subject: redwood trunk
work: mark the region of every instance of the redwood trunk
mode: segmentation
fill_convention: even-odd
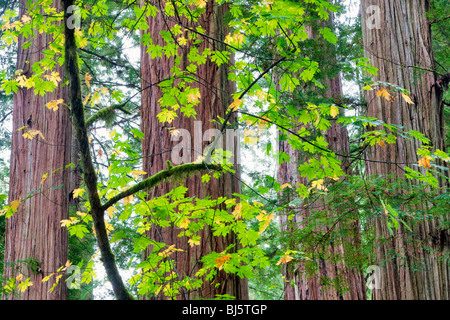
[[[44,300],[55,300],[66,299],[67,290],[62,278],[56,289],[51,294],[49,290],[53,284],[52,280],[43,283],[41,279],[65,265],[67,260],[68,240],[67,229],[61,227],[61,220],[69,218],[69,170],[64,167],[71,162],[71,127],[68,111],[65,107],[53,112],[44,106],[49,101],[62,98],[67,103],[67,90],[60,85],[54,92],[41,96],[35,95],[34,89],[19,89],[14,99],[9,201],[24,199],[31,194],[31,197],[21,203],[13,217],[6,221],[5,278],[16,277],[20,273],[31,276],[32,285],[19,297],[8,296],[7,299]],[[29,49],[21,49],[25,39],[19,38],[18,46],[17,69],[23,70],[23,74],[28,77],[32,75],[31,65],[43,58],[42,52],[48,45],[48,35],[37,33]],[[28,129],[39,129],[45,137],[45,142],[38,135],[32,140],[25,139],[22,135],[24,131],[16,131],[24,126]],[[40,264],[34,271],[25,264],[17,261],[23,261],[34,259]],[[25,13],[27,1],[20,1],[20,17]],[[63,80],[63,68],[56,67],[56,70]],[[42,176],[48,173],[47,179],[41,184]],[[60,9],[60,2],[53,4]],[[62,187],[53,190],[57,185]]]
[[[382,120],[386,123],[404,126],[404,131],[413,130],[419,131],[429,138],[434,149],[444,150],[444,131],[442,93],[436,85],[436,75],[430,71],[434,69],[430,24],[426,16],[429,6],[429,0],[419,0],[391,1],[385,0],[362,0],[362,24],[365,55],[378,70],[377,80],[395,84],[408,90],[415,105],[408,104],[400,98],[392,102],[376,96],[376,91],[367,92],[366,99],[368,103],[367,115]],[[449,249],[449,237],[448,230],[437,230],[437,221],[433,219],[406,222],[413,224],[414,237],[401,225],[394,233],[393,237],[389,235],[385,216],[374,219],[376,245],[375,252],[377,264],[381,269],[381,289],[373,289],[373,298],[378,300],[393,299],[449,299],[449,277],[450,273],[448,259],[439,258]],[[403,176],[405,164],[414,169],[419,159],[416,153],[420,143],[398,137],[398,142],[384,147],[377,146],[368,150],[367,159],[382,162],[366,162],[367,174],[386,177],[391,174],[394,178]],[[382,161],[396,162],[400,164],[387,164]],[[376,11],[367,10],[371,4]]]
[[[358,220],[351,218],[338,222],[334,228],[327,226],[314,230],[324,234],[337,233],[340,228],[346,236],[334,236],[335,241],[330,241],[322,247],[309,244],[298,244],[292,243],[290,248],[298,246],[295,250],[302,251],[311,256],[314,261],[306,261],[293,266],[288,264],[282,269],[286,280],[293,282],[293,285],[285,285],[284,298],[288,300],[364,300],[366,296],[365,291],[364,277],[361,267],[346,261],[345,256],[356,252],[361,240]],[[302,205],[279,217],[283,232],[287,233],[294,232],[298,228],[306,228],[308,223],[312,223],[309,218],[317,212],[325,212],[328,218],[338,215],[327,203],[326,194],[312,201],[306,198]],[[280,152],[286,152],[290,157],[290,163],[283,163],[280,167],[278,173],[278,180],[280,184],[288,182],[295,188],[296,183],[308,185],[308,179],[300,176],[298,166],[303,162],[308,160],[307,155],[300,151],[293,149],[287,141],[280,141]],[[333,120],[332,124],[326,133],[326,140],[331,150],[336,153],[349,154],[349,140],[347,130]],[[338,74],[335,78],[325,80],[328,90],[324,98],[339,100],[342,96],[342,88],[340,76]],[[311,37],[318,38],[312,28],[306,28]],[[287,215],[294,213],[293,220],[288,222]],[[327,23],[332,24],[332,19]],[[287,199],[288,202],[295,199]],[[335,51],[330,54],[335,55]],[[330,60],[334,59],[333,55]]]
[[[144,161],[143,170],[150,176],[166,168],[166,161],[171,161],[171,149],[180,143],[172,140],[168,127],[188,130],[191,135],[191,157],[185,162],[192,162],[202,155],[204,149],[209,142],[198,145],[194,140],[201,141],[206,130],[217,127],[211,121],[219,116],[224,118],[227,107],[232,102],[231,94],[234,90],[234,84],[227,79],[229,69],[227,64],[219,66],[209,60],[203,65],[199,66],[197,72],[194,76],[198,81],[189,85],[200,89],[201,99],[196,108],[197,115],[195,121],[202,121],[195,126],[193,118],[189,118],[180,114],[170,125],[158,121],[157,114],[161,111],[159,101],[162,94],[159,86],[146,87],[169,77],[170,71],[174,64],[174,58],[161,58],[151,59],[150,54],[146,52],[146,47],[141,47],[141,71],[143,92],[141,98],[141,110],[142,122],[141,127],[144,134],[144,139],[142,144]],[[203,230],[201,237],[201,245],[191,248],[186,238],[177,236],[181,230],[169,227],[161,231],[154,228],[148,236],[154,240],[163,242],[169,245],[174,244],[185,252],[176,252],[172,257],[181,278],[188,276],[193,277],[201,265],[200,259],[205,255],[213,251],[220,252],[233,243],[237,243],[235,238],[232,234],[224,238],[214,237],[208,229]],[[219,179],[213,179],[208,183],[201,183],[201,176],[194,176],[184,181],[184,185],[189,188],[187,196],[202,198],[208,196],[215,198],[223,196],[231,198],[233,193],[240,192],[238,169],[236,175],[224,175]],[[227,275],[222,271],[216,280],[222,284],[216,288],[210,283],[205,282],[201,289],[195,292],[182,293],[177,299],[212,298],[218,294],[229,294],[239,299],[248,299],[247,282],[231,274]],[[205,12],[198,22],[203,28],[206,34],[215,39],[224,39],[228,29],[223,20],[224,15],[227,11],[227,5],[219,5],[213,1],[208,1]],[[164,45],[164,42],[159,35],[159,31],[172,27],[174,23],[159,12],[155,18],[149,17],[147,21],[150,27],[146,32],[150,33],[154,44]],[[197,47],[200,53],[206,48],[213,50],[226,50],[224,44],[206,39]],[[171,191],[173,183],[164,183],[159,187],[152,190],[149,197],[157,197]],[[189,43],[183,50],[179,48],[178,53],[181,58],[181,68],[186,68]],[[237,156],[238,147],[233,151]],[[157,299],[165,299],[161,294]],[[237,147],[240,141],[235,141]],[[146,258],[148,253],[142,258]]]

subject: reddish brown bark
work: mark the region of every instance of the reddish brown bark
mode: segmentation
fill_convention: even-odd
[[[363,0],[361,4],[363,17],[362,23],[365,54],[378,69],[377,80],[395,84],[408,90],[415,105],[408,104],[400,98],[392,102],[376,96],[376,91],[366,93],[368,105],[367,114],[382,120],[387,123],[403,126],[405,131],[414,130],[421,132],[430,139],[433,148],[444,150],[444,131],[442,93],[435,84],[437,78],[433,72],[434,62],[432,49],[430,24],[426,16],[429,6],[429,1],[415,0],[395,1],[381,0]],[[373,291],[373,299],[449,299],[449,282],[450,268],[447,259],[442,259],[449,248],[449,237],[448,230],[437,230],[438,222],[434,219],[414,221],[407,219],[413,225],[414,237],[401,225],[390,237],[385,216],[374,219],[376,244],[375,251],[377,264],[381,269],[381,289]],[[377,163],[367,161],[367,174],[386,177],[391,174],[394,179],[403,176],[405,165],[413,168],[419,159],[416,153],[419,146],[419,141],[409,141],[399,137],[396,143],[383,148],[379,146],[371,148],[367,155],[367,159],[381,161]],[[374,5],[374,10],[369,10],[369,5]],[[394,164],[382,163],[384,160]],[[422,208],[417,209],[426,209],[425,203]]]
[[[293,284],[285,286],[284,296],[286,300],[365,300],[365,286],[363,273],[360,266],[354,262],[349,263],[348,259],[349,255],[354,255],[360,244],[359,221],[354,218],[344,218],[333,226],[320,227],[315,231],[329,235],[339,231],[346,236],[335,236],[333,241],[328,241],[324,244],[318,245],[305,243],[295,244],[296,240],[290,246],[298,246],[296,250],[302,251],[313,258],[313,261],[305,261],[294,266],[288,264],[282,268],[286,280]],[[288,234],[300,228],[306,228],[308,223],[313,223],[317,212],[325,212],[328,218],[341,214],[327,204],[327,197],[325,195],[313,200],[307,198],[302,205],[280,216],[282,231]],[[303,152],[293,149],[287,141],[280,141],[280,152],[285,152],[290,156],[291,162],[281,164],[278,173],[278,181],[282,184],[287,182],[294,186],[298,183],[308,186],[309,180],[299,175],[298,166],[304,161],[309,160]],[[347,130],[335,121],[332,121],[332,125],[325,134],[327,143],[332,151],[341,154],[349,154],[349,142]],[[340,76],[325,80],[328,90],[323,99],[341,100],[342,94],[342,88]],[[308,32],[312,37],[317,38],[312,28],[307,28]],[[292,221],[287,218],[290,214],[294,214]],[[295,199],[282,199],[288,202]],[[345,159],[341,159],[345,166]]]
[[[68,218],[69,188],[68,190],[69,170],[64,167],[71,162],[71,127],[68,110],[64,108],[54,111],[47,109],[45,105],[49,101],[62,98],[66,101],[67,90],[60,86],[54,92],[41,96],[36,96],[33,89],[19,89],[14,98],[13,123],[9,200],[12,201],[32,196],[20,204],[17,212],[6,222],[5,277],[10,278],[19,274],[30,275],[33,285],[17,298],[29,300],[66,299],[67,289],[63,282],[50,294],[49,290],[53,284],[51,280],[43,284],[42,279],[65,264],[67,260],[68,237],[66,228],[61,228],[60,221]],[[31,76],[33,63],[43,58],[42,50],[47,47],[48,35],[37,33],[29,49],[22,49],[23,39],[19,38],[18,48],[17,69],[21,69],[27,77]],[[24,126],[28,129],[40,130],[45,137],[45,141],[38,136],[31,140],[25,139],[22,135],[25,131],[16,131]],[[34,259],[40,264],[35,272],[25,264],[16,261],[30,259]],[[27,1],[20,1],[20,16],[25,13]],[[56,70],[63,80],[63,68],[56,67]],[[42,185],[41,180],[44,174],[49,175]],[[53,5],[59,9],[61,4],[57,0]],[[10,296],[6,299],[18,299]],[[49,190],[58,186],[62,188]]]
[[[171,137],[168,127],[188,130],[191,135],[191,158],[185,162],[194,162],[203,150],[211,141],[204,142],[200,147],[194,143],[194,139],[201,139],[206,130],[217,127],[211,122],[219,116],[224,118],[226,109],[231,102],[231,94],[234,90],[234,84],[227,79],[229,70],[226,64],[219,67],[213,62],[208,60],[204,65],[200,65],[194,76],[198,81],[190,86],[200,88],[201,102],[196,107],[196,121],[201,121],[201,126],[195,126],[193,118],[189,118],[180,114],[170,125],[159,122],[157,116],[161,109],[158,101],[162,95],[160,87],[156,85],[147,87],[168,77],[174,64],[174,58],[161,58],[151,59],[150,54],[146,52],[147,48],[141,47],[141,71],[143,92],[141,98],[141,111],[142,121],[141,128],[144,134],[143,144],[144,170],[150,176],[166,168],[166,161],[171,160],[171,151],[174,146],[178,145],[179,141],[171,141]],[[165,228],[160,232],[154,228],[148,236],[154,240],[164,242],[169,245],[174,244],[185,252],[176,252],[172,257],[181,278],[188,276],[192,277],[201,266],[200,258],[213,251],[220,252],[232,243],[236,243],[235,237],[231,234],[225,238],[214,237],[207,228],[201,234],[201,245],[191,248],[186,238],[177,236],[181,230],[173,228]],[[215,281],[221,285],[217,288],[211,283],[205,282],[201,289],[195,292],[182,293],[177,299],[211,298],[218,294],[229,294],[239,299],[248,299],[247,282],[233,275],[221,272]],[[240,191],[240,184],[236,178],[228,174],[217,180],[213,179],[208,183],[201,183],[201,176],[194,176],[184,181],[184,185],[189,188],[187,196],[202,198],[208,196],[215,198],[223,196],[232,197],[232,193]],[[220,5],[210,0],[206,5],[206,10],[197,23],[203,27],[205,34],[215,39],[224,39],[228,29],[222,20],[228,5]],[[147,21],[150,28],[144,32],[150,33],[154,44],[164,46],[164,42],[159,35],[159,31],[166,30],[175,23],[159,12],[155,18],[149,17]],[[202,43],[197,47],[200,53],[206,48],[213,50],[225,50],[224,44],[204,38]],[[152,190],[149,196],[154,197],[167,193],[173,187],[173,183],[166,183]],[[183,49],[178,48],[178,54],[181,58],[181,68],[185,68],[188,62],[186,55],[192,43],[188,43]],[[164,298],[161,294],[158,299]]]

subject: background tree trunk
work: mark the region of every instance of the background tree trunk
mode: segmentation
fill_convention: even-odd
[[[429,9],[429,1],[417,0],[394,1],[382,0],[362,0],[362,26],[365,55],[378,70],[377,80],[395,84],[408,90],[415,105],[408,104],[400,98],[392,102],[385,99],[376,97],[376,90],[367,92],[366,99],[368,104],[367,115],[382,120],[386,123],[404,126],[404,131],[411,130],[419,131],[429,138],[434,149],[444,150],[444,131],[442,93],[435,84],[437,78],[433,72],[435,63],[432,50],[430,25],[426,15]],[[391,237],[388,232],[386,217],[379,217],[374,220],[375,237],[378,241],[375,251],[377,264],[381,269],[381,289],[373,291],[373,299],[449,299],[449,282],[450,268],[447,260],[440,258],[449,247],[449,230],[437,230],[438,220],[419,220],[413,227],[414,237],[401,224]],[[378,146],[370,148],[367,154],[368,159],[372,160],[396,162],[402,164],[391,164],[367,162],[366,166],[368,175],[398,178],[403,176],[406,162],[410,167],[419,160],[416,152],[419,146],[419,142],[406,140],[399,136],[396,143],[382,147]]]
[[[326,234],[338,234],[338,230],[342,230],[345,236],[334,236],[334,241],[326,241],[326,244],[317,246],[304,243],[290,244],[294,247],[298,246],[297,250],[302,251],[308,255],[312,255],[313,261],[306,261],[293,266],[285,265],[282,270],[286,280],[290,281],[293,285],[286,284],[284,296],[286,300],[362,300],[366,299],[364,277],[361,267],[345,260],[351,252],[356,252],[360,244],[360,225],[356,218],[347,217],[336,223],[335,227],[329,226],[321,227],[314,231]],[[320,212],[324,212],[329,219],[343,213],[331,208],[327,202],[327,195],[318,197],[313,195],[313,199],[305,199],[302,205],[297,207],[281,216],[282,232],[295,233],[298,228],[306,228],[308,223],[314,222],[308,219]],[[293,149],[286,140],[280,142],[280,152],[286,152],[290,157],[290,162],[281,164],[278,173],[278,182],[282,184],[287,182],[294,186],[299,183],[307,186],[309,182],[308,178],[301,177],[298,168],[301,163],[308,160],[308,156],[303,152]],[[349,154],[349,139],[347,130],[335,121],[332,121],[332,125],[325,134],[327,143],[332,151],[342,154]],[[330,101],[340,101],[343,95],[340,75],[333,77],[327,77],[323,82],[329,87],[322,99]],[[307,30],[311,38],[318,40],[318,34],[313,27],[309,26]],[[334,61],[337,53],[332,49],[328,54],[329,61]],[[326,22],[330,27],[333,23],[333,18]],[[294,214],[291,222],[287,218],[289,214]],[[293,197],[299,197],[295,193]],[[294,199],[287,199],[288,202]]]
[[[30,198],[21,203],[13,217],[7,220],[6,231],[5,262],[5,278],[16,277],[20,273],[31,276],[32,286],[19,297],[8,296],[7,299],[52,300],[66,299],[67,289],[62,279],[56,289],[50,294],[49,290],[53,284],[52,280],[43,283],[41,279],[65,265],[67,260],[68,240],[67,229],[61,227],[60,221],[69,217],[69,169],[64,167],[71,162],[71,124],[68,111],[65,107],[53,112],[44,105],[49,101],[62,98],[67,102],[67,92],[66,87],[59,86],[54,92],[41,96],[35,95],[34,89],[19,89],[14,99],[9,201],[24,199],[31,194]],[[23,74],[29,77],[32,73],[31,66],[44,57],[42,51],[48,46],[49,36],[44,33],[37,33],[29,49],[21,49],[24,42],[24,38],[19,38],[18,47],[17,70],[23,70]],[[38,135],[32,140],[25,139],[22,135],[25,131],[16,131],[24,125],[28,129],[39,129],[45,137],[45,142]],[[19,18],[26,12],[27,1],[21,0]],[[29,261],[33,258],[38,264],[34,269],[28,264],[20,261]],[[57,71],[63,80],[63,68],[57,67]],[[48,178],[41,184],[42,176],[48,172]],[[54,1],[54,7],[61,8],[59,1]],[[57,185],[62,187],[53,190]]]
[[[198,66],[197,73],[191,76],[197,77],[197,82],[189,85],[200,88],[201,101],[196,107],[196,121],[201,121],[200,125],[194,123],[194,119],[179,115],[170,125],[158,121],[157,115],[162,110],[158,101],[162,95],[159,85],[148,86],[169,77],[171,69],[174,65],[174,59],[165,57],[152,59],[145,47],[141,47],[141,74],[143,91],[141,97],[141,114],[142,120],[141,129],[144,134],[142,147],[144,160],[143,170],[150,176],[166,168],[166,161],[171,160],[171,149],[179,143],[171,140],[168,126],[188,130],[192,137],[191,144],[192,148],[191,157],[187,162],[192,162],[203,154],[203,150],[210,142],[202,143],[199,147],[193,140],[201,141],[206,130],[213,128],[219,128],[210,120],[215,120],[219,116],[224,118],[226,109],[232,101],[231,95],[234,91],[234,84],[228,80],[229,67],[226,63],[218,67],[215,63],[208,60],[205,64]],[[169,244],[174,244],[185,252],[177,252],[172,256],[180,277],[193,276],[201,266],[200,259],[205,255],[213,251],[221,252],[229,245],[236,242],[235,236],[230,235],[225,238],[213,237],[211,232],[206,228],[201,235],[201,245],[191,248],[186,238],[177,236],[181,230],[173,228],[167,228],[160,232],[154,228],[149,235],[152,239]],[[234,177],[228,174],[224,175],[219,179],[213,179],[208,183],[201,183],[201,176],[195,176],[187,179],[183,184],[189,188],[187,196],[203,198],[211,195],[215,198],[224,196],[231,198],[233,193],[240,192],[239,174],[237,169]],[[218,294],[229,294],[239,299],[248,299],[247,282],[233,275],[226,275],[222,270],[216,280],[222,284],[217,289],[210,283],[205,282],[201,289],[196,292],[190,292],[177,298],[185,299],[202,298],[211,298]],[[203,28],[205,34],[223,41],[228,29],[223,20],[224,16],[228,9],[226,4],[220,6],[213,1],[207,1],[206,10],[198,22]],[[158,32],[172,27],[174,23],[159,12],[155,18],[150,17],[146,20],[150,27],[146,32],[150,33],[154,44],[165,45]],[[200,53],[206,48],[213,50],[226,50],[225,45],[208,39],[204,40],[198,47]],[[173,187],[173,183],[165,183],[150,192],[149,198],[157,197],[170,191]],[[188,63],[186,55],[190,47],[190,42],[182,49],[178,48],[178,54],[182,59],[181,65],[184,69]],[[233,151],[237,161],[239,141],[237,140]],[[165,298],[161,294],[158,298]],[[148,254],[144,254],[144,260]]]

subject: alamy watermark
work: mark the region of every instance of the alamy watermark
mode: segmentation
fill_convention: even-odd
[[[381,29],[381,9],[379,6],[375,5],[370,5],[366,10],[365,15],[366,13],[366,25],[367,29],[371,30],[376,29]]]
[[[367,277],[366,284],[366,288],[372,290],[377,289],[377,290],[381,289],[382,285],[381,272],[382,272],[380,267],[376,265],[370,265],[366,270],[366,279]]]

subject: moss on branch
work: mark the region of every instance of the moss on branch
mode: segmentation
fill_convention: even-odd
[[[108,123],[109,122],[113,122],[110,120],[114,118],[115,109],[116,110],[120,110],[126,114],[130,115],[131,113],[124,109],[127,103],[125,103],[127,102],[119,104],[113,105],[109,107],[103,108],[98,111],[87,119],[86,122],[86,126],[89,127],[95,122],[100,120],[104,120]]]
[[[109,200],[104,204],[101,207],[102,210],[106,210],[122,199],[138,192],[145,189],[150,189],[165,181],[169,179],[180,180],[185,178],[193,174],[203,171],[219,171],[223,168],[219,165],[202,163],[192,163],[184,164],[176,166],[172,166],[165,170],[163,170],[148,178],[134,185],[128,189],[118,194]]]

